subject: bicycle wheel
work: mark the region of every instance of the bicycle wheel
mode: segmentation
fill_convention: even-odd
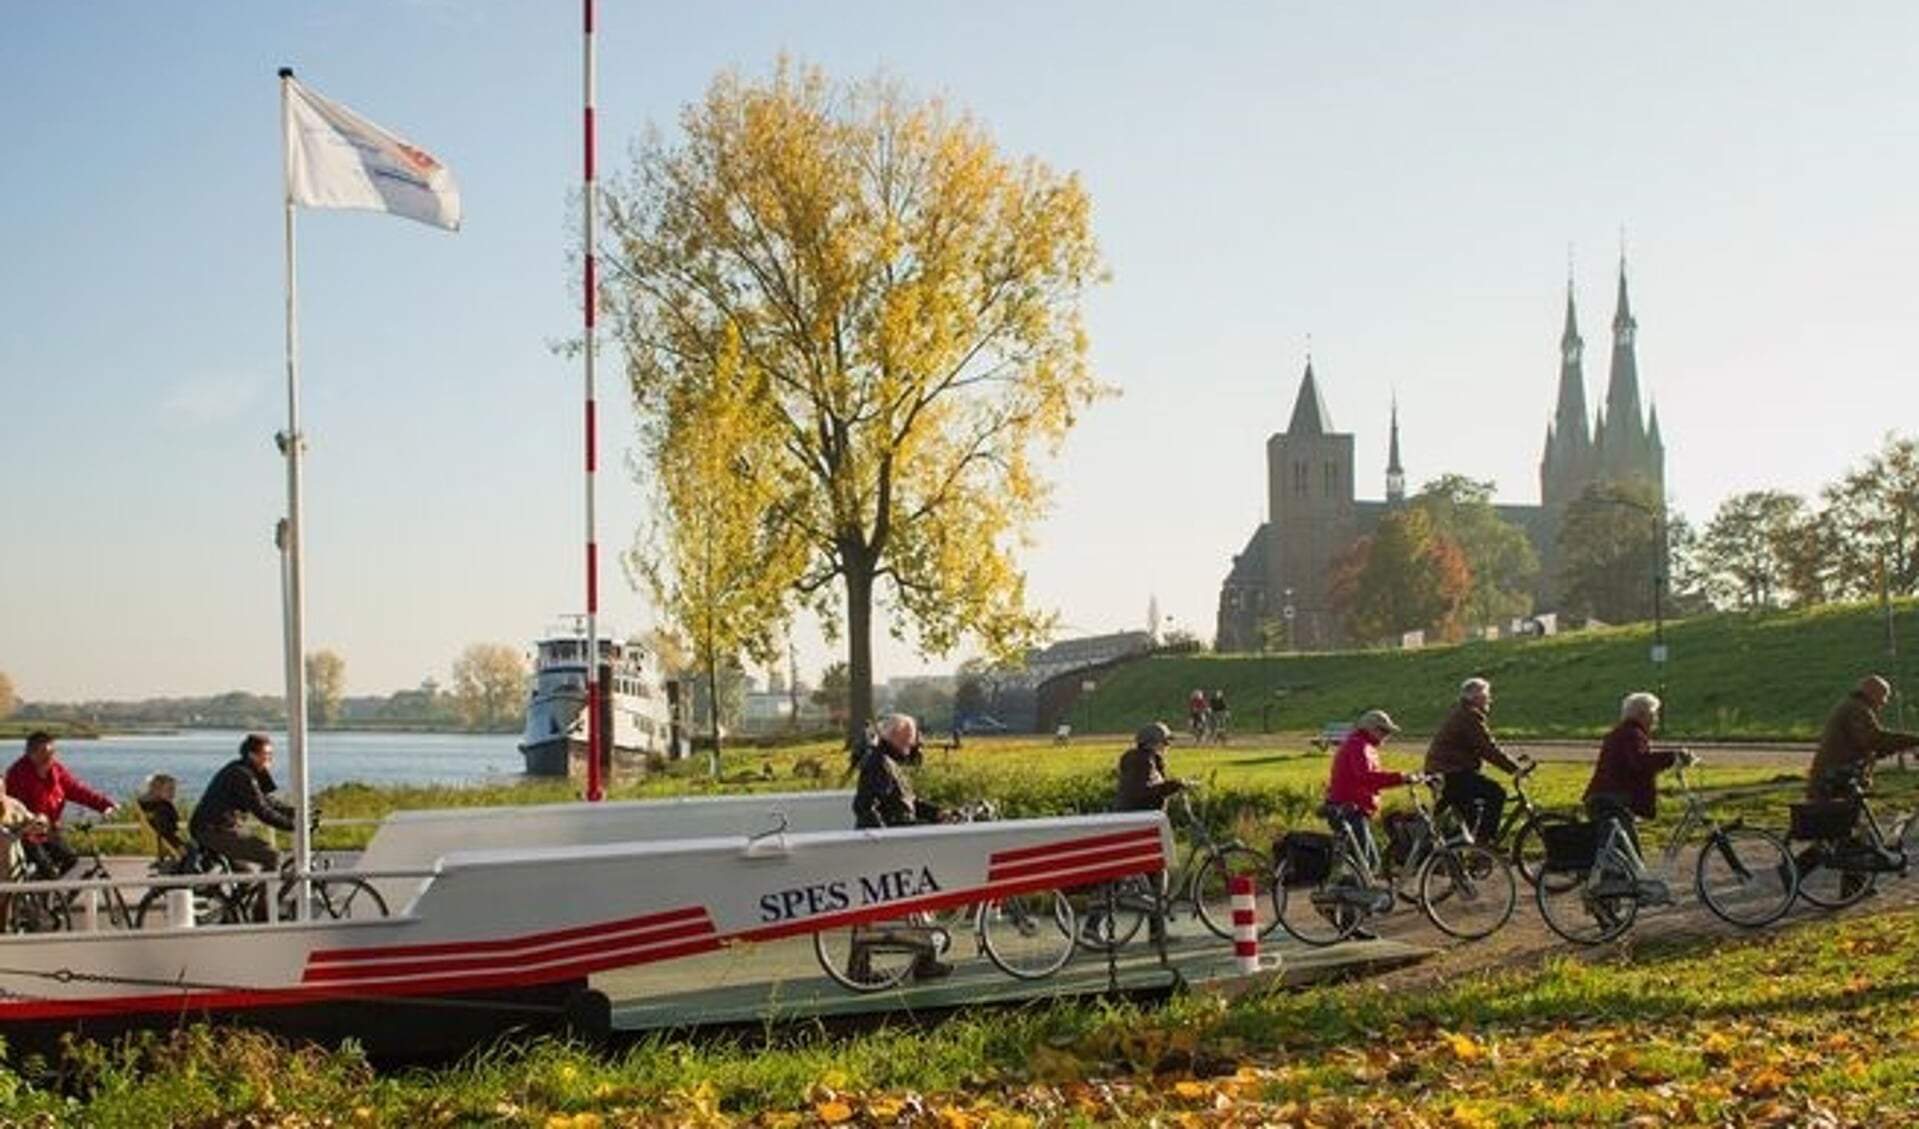
[[[1545,865],[1546,853],[1542,828],[1547,825],[1562,825],[1576,822],[1573,817],[1560,813],[1541,812],[1529,818],[1515,830],[1508,857],[1519,877],[1529,885],[1536,885]]]
[[[1269,913],[1267,901],[1259,896],[1272,883],[1274,871],[1271,861],[1259,851],[1242,845],[1227,845],[1208,857],[1195,873],[1190,890],[1197,914],[1203,925],[1216,936],[1228,940],[1234,940],[1231,893],[1231,878],[1246,877],[1251,884],[1257,933],[1258,937],[1267,937],[1278,925],[1277,911]]]
[[[5,897],[4,926],[6,933],[42,933],[68,931],[72,926],[70,910],[64,897],[55,892],[17,892]]]
[[[1060,891],[1036,891],[983,903],[979,910],[977,924],[981,946],[989,960],[1000,970],[1018,979],[1037,980],[1054,974],[1072,957],[1075,947],[1075,915],[1069,900]]]
[[[388,907],[382,895],[368,881],[355,877],[335,877],[313,880],[311,887],[315,918],[348,919],[382,918],[389,915]]]
[[[1324,878],[1314,885],[1289,885],[1286,864],[1283,859],[1274,872],[1274,897],[1279,925],[1294,938],[1306,944],[1318,946],[1329,945],[1348,938],[1359,927],[1367,915],[1362,905],[1368,895],[1366,882],[1343,851],[1336,851]]]
[[[1095,952],[1104,953],[1127,943],[1138,933],[1150,914],[1148,907],[1156,904],[1157,899],[1153,884],[1160,876],[1132,875],[1096,888],[1089,899],[1084,913],[1078,915],[1077,943]]]
[[[877,992],[896,987],[906,979],[919,955],[926,950],[925,929],[903,919],[884,921],[823,931],[813,935],[813,945],[817,961],[829,978],[843,987],[856,992]]]
[[[1637,894],[1597,895],[1593,893],[1588,871],[1566,872],[1543,872],[1534,888],[1536,905],[1545,924],[1555,933],[1569,942],[1585,945],[1599,944],[1621,935],[1632,925],[1638,910]],[[1630,874],[1630,868],[1612,852],[1607,853],[1614,863],[1606,868],[1609,873]]]
[[[1516,902],[1518,884],[1511,866],[1499,854],[1480,844],[1459,844],[1436,851],[1421,869],[1419,879],[1419,904],[1426,915],[1441,932],[1461,939],[1480,939],[1497,931],[1512,918]]]
[[[195,927],[236,922],[240,919],[240,912],[227,893],[218,887],[209,885],[191,888],[193,920]],[[132,919],[134,929],[146,929],[150,920],[155,927],[168,927],[174,924],[169,916],[167,908],[169,889],[155,888],[148,891],[135,906]]]
[[[1785,845],[1772,833],[1756,828],[1737,827],[1721,829],[1702,844],[1695,868],[1695,886],[1700,898],[1711,912],[1730,924],[1751,928],[1770,924],[1786,914],[1794,898],[1798,875]]]
[[[1797,895],[1816,907],[1832,910],[1841,909],[1856,903],[1871,893],[1876,883],[1877,874],[1837,865],[1835,861],[1846,849],[1845,844],[1822,841],[1808,844],[1797,851],[1794,857],[1798,874]]]

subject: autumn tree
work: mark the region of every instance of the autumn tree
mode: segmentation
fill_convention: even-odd
[[[887,79],[837,85],[817,69],[781,62],[764,82],[725,73],[681,116],[681,140],[642,142],[628,183],[609,194],[609,309],[626,351],[630,385],[650,466],[684,461],[705,486],[668,496],[669,535],[680,543],[720,534],[713,522],[748,526],[728,538],[759,547],[780,593],[759,585],[742,597],[751,619],[784,624],[801,605],[817,611],[831,636],[844,631],[850,684],[849,725],[871,714],[875,608],[892,613],[891,633],[941,655],[970,635],[992,653],[1011,653],[1038,638],[1046,620],[1026,607],[1024,577],[1014,557],[1048,498],[1038,459],[1057,448],[1083,409],[1106,391],[1091,377],[1079,308],[1100,270],[1087,196],[1075,178],[1002,154],[980,125],[937,100],[917,100]],[[743,420],[731,462],[700,459],[698,423],[674,427],[674,415],[704,420],[715,403]],[[711,523],[694,515],[706,494],[725,496],[738,478],[768,500],[755,510],[724,504]],[[803,565],[787,577],[790,548]]]
[[[476,730],[496,730],[511,727],[521,716],[527,691],[528,670],[522,654],[512,647],[501,644],[476,643],[468,646],[454,663],[452,694],[463,726]]]
[[[1853,599],[1876,597],[1883,587],[1894,597],[1919,593],[1919,440],[1888,435],[1881,451],[1869,457],[1864,464],[1821,492],[1826,504],[1819,521],[1832,535],[1826,546],[1830,555],[1832,598]]]
[[[1704,585],[1715,605],[1755,609],[1775,607],[1791,590],[1787,555],[1792,538],[1805,519],[1806,507],[1803,498],[1778,490],[1758,490],[1737,494],[1725,500],[1705,528],[1698,550]]]
[[[687,647],[688,666],[705,682],[704,701],[722,702],[722,669],[746,656],[764,664],[777,659],[783,617],[772,610],[799,579],[806,563],[803,541],[783,522],[761,520],[769,508],[781,504],[780,484],[755,471],[756,444],[778,425],[765,379],[743,360],[739,334],[725,330],[710,382],[667,383],[660,390],[666,409],[641,420],[648,455],[641,481],[660,496],[659,516],[627,556],[628,565],[643,578]],[[720,710],[708,710],[710,744],[716,775],[722,744]]]
[[[813,702],[826,710],[830,719],[836,724],[844,723],[848,718],[851,707],[850,679],[846,662],[835,662],[828,665],[822,672],[819,683],[812,693]]]
[[[1570,504],[1558,537],[1561,554],[1560,588],[1564,608],[1573,614],[1613,622],[1635,622],[1653,618],[1656,585],[1662,597],[1668,579],[1662,534],[1666,517],[1663,500],[1651,484],[1637,483],[1600,483],[1590,487]]]
[[[1331,602],[1350,636],[1363,641],[1377,641],[1417,629],[1442,640],[1457,640],[1463,633],[1462,613],[1473,590],[1473,578],[1460,546],[1439,534],[1425,509],[1409,508],[1386,513],[1372,532],[1335,561],[1330,578]]]
[[[1538,557],[1523,529],[1499,516],[1491,501],[1495,484],[1449,473],[1429,483],[1409,501],[1411,506],[1426,512],[1436,533],[1458,545],[1474,581],[1463,612],[1468,622],[1486,625],[1528,615],[1533,609],[1532,589],[1540,567]]]
[[[340,718],[345,684],[345,660],[336,652],[330,649],[322,649],[307,654],[304,666],[309,719],[312,724],[323,727],[337,724]]]

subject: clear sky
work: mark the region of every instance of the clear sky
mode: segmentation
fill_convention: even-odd
[[[1210,637],[1219,582],[1263,514],[1263,441],[1285,425],[1309,343],[1334,425],[1356,435],[1362,497],[1381,496],[1389,402],[1397,394],[1410,485],[1448,471],[1495,480],[1501,500],[1537,501],[1537,463],[1554,396],[1569,254],[1588,347],[1588,403],[1601,400],[1622,230],[1639,330],[1641,386],[1661,413],[1673,505],[1701,525],[1728,494],[1770,486],[1810,494],[1919,421],[1919,381],[1902,342],[1919,321],[1918,5],[1883,3],[1475,3],[852,2],[676,4],[605,0],[599,40],[602,167],[615,173],[642,128],[667,130],[722,68],[763,75],[782,50],[848,78],[884,71],[975,112],[1005,148],[1082,175],[1113,276],[1088,305],[1096,368],[1124,394],[1090,412],[1055,466],[1056,506],[1027,562],[1031,594],[1077,634],[1144,626],[1151,597],[1171,624]],[[28,701],[280,690],[281,613],[273,525],[284,509],[284,472],[270,440],[285,420],[278,68],[434,152],[457,174],[467,223],[457,235],[369,212],[301,212],[299,225],[310,643],[346,657],[348,693],[385,693],[439,677],[470,642],[524,644],[582,600],[581,369],[549,348],[575,331],[567,202],[579,176],[579,5],[505,0],[309,3],[8,3],[0,30],[0,474],[7,514],[0,568],[0,664]],[[601,367],[603,616],[629,630],[651,618],[614,563],[639,519],[637,492],[620,470],[631,431],[616,352]],[[920,659],[882,640],[881,674],[916,673]],[[834,652],[809,635],[799,641],[808,677]]]

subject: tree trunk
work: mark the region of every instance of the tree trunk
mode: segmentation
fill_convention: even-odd
[[[848,678],[849,711],[847,721],[849,747],[855,747],[863,734],[866,721],[874,716],[872,629],[873,564],[864,553],[846,552],[844,556],[847,606]]]
[[[718,662],[716,657],[710,659],[707,668],[711,748],[709,764],[711,776],[716,779],[720,776],[721,748],[720,698],[719,693]]]

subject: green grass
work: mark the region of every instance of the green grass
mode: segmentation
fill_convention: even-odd
[[[1596,737],[1616,719],[1619,700],[1627,691],[1656,689],[1662,679],[1650,661],[1653,625],[1638,624],[1534,639],[1512,639],[1402,651],[1373,651],[1255,656],[1167,655],[1130,664],[1101,676],[1094,694],[1071,711],[1075,727],[1124,733],[1158,717],[1182,729],[1186,696],[1195,687],[1224,689],[1233,707],[1235,732],[1316,731],[1328,721],[1350,721],[1366,708],[1383,707],[1410,731],[1430,733],[1456,698],[1457,684],[1473,675],[1495,682],[1494,723],[1501,735]],[[1866,672],[1887,672],[1898,684],[1901,666],[1887,659],[1885,618],[1876,604],[1822,606],[1808,611],[1711,615],[1664,624],[1669,657],[1663,679],[1668,734],[1699,739],[1812,739],[1831,704]],[[1919,601],[1906,599],[1893,602],[1895,637],[1919,649]]]

